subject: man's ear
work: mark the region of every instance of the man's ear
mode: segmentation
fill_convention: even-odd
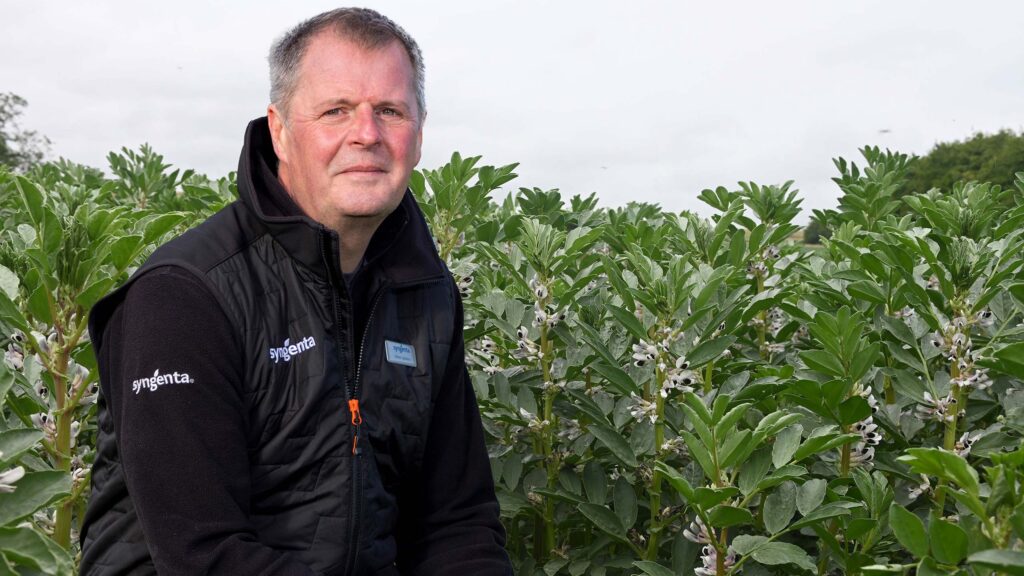
[[[267,111],[268,123],[274,150],[279,162],[287,162],[288,136],[284,117],[278,109],[276,104],[269,104]]]
[[[417,145],[416,160],[414,166],[419,164],[421,157],[422,147],[423,131],[423,127],[426,120],[426,113],[424,113],[423,118],[419,121],[419,125],[417,133]]]

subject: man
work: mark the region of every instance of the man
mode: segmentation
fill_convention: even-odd
[[[160,248],[130,281],[95,306],[89,324],[99,363],[102,388],[93,490],[83,527],[82,574],[510,574],[479,414],[465,368],[461,304],[451,276],[437,255],[420,211],[406,186],[420,155],[424,109],[422,59],[416,43],[391,21],[368,9],[341,9],[316,16],[285,35],[271,50],[271,101],[267,117],[249,123],[238,172],[239,200],[191,231]]]

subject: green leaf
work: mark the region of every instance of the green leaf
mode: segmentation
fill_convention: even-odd
[[[655,470],[661,472],[665,478],[676,491],[684,498],[686,502],[691,502],[694,498],[694,489],[686,479],[675,469],[661,461],[656,461],[655,466]]]
[[[48,288],[44,285],[39,285],[28,298],[28,313],[37,321],[47,324],[52,324],[53,321],[51,313],[50,302],[52,296]],[[0,298],[4,298],[1,294]]]
[[[714,425],[714,421],[710,411],[709,411],[701,398],[692,392],[688,392],[683,395],[687,405],[691,407],[698,418],[709,427]]]
[[[790,462],[800,445],[803,428],[800,424],[795,424],[778,433],[772,449],[772,462],[776,469],[780,468]]]
[[[652,561],[634,561],[633,565],[641,570],[646,574],[650,576],[675,576],[672,570]]]
[[[60,218],[48,207],[44,207],[43,216],[44,214],[43,229],[43,249],[48,254],[54,254],[60,249],[63,238],[63,227]]]
[[[756,488],[756,491],[766,490],[779,484],[787,480],[795,479],[799,479],[808,474],[807,469],[801,466],[795,465],[788,465],[774,471],[773,473],[759,483]]]
[[[796,509],[797,488],[793,482],[788,481],[779,485],[765,500],[763,511],[763,518],[765,526],[769,533],[775,534],[785,529],[794,516]]]
[[[592,503],[603,505],[607,498],[607,477],[605,472],[601,465],[597,462],[592,460],[585,465],[583,472],[583,483],[588,500]]]
[[[634,468],[638,465],[635,454],[630,446],[620,433],[611,428],[599,423],[594,423],[588,427],[588,431],[611,451],[618,459],[629,467]]]
[[[521,477],[523,469],[523,463],[522,456],[513,451],[506,454],[502,469],[501,477],[502,481],[509,490],[515,490]]]
[[[560,488],[552,489],[547,489],[546,487],[536,486],[531,489],[532,492],[540,495],[562,501],[570,504],[575,507],[587,501],[572,493]]]
[[[694,489],[693,503],[699,508],[707,510],[719,504],[737,496],[739,493],[738,489],[731,487],[721,488],[702,487]]]
[[[842,426],[848,426],[865,419],[871,415],[871,409],[866,399],[860,396],[852,396],[841,403],[838,410],[840,419],[838,423]]]
[[[76,304],[87,310],[91,309],[94,304],[111,290],[116,282],[115,278],[107,277],[103,277],[93,282],[80,293],[76,299]]]
[[[855,504],[834,502],[822,505],[793,524],[789,528],[790,531],[798,530],[806,526],[810,526],[823,520],[851,514],[850,507],[859,507]]]
[[[973,554],[967,558],[967,563],[972,565],[991,570],[995,570],[1011,576],[1024,576],[1024,552],[1009,550],[1002,550],[992,549]]]
[[[830,450],[846,444],[849,444],[861,440],[860,434],[827,434],[822,436],[808,438],[795,453],[793,458],[793,462],[797,462],[809,456]]]
[[[639,389],[634,381],[619,367],[598,361],[591,364],[591,368],[602,377],[615,389],[622,394],[627,396],[633,393],[639,392]]]
[[[145,223],[143,238],[143,243],[147,245],[152,243],[160,239],[168,232],[185,220],[186,215],[179,213],[168,213],[159,215]]]
[[[566,392],[572,397],[574,406],[591,418],[594,421],[608,426],[612,426],[604,412],[596,402],[582,391],[578,390],[567,390]]]
[[[978,475],[976,470],[968,464],[964,458],[954,453],[946,451],[940,448],[908,448],[905,455],[897,457],[897,460],[907,464],[913,472],[941,478],[954,482],[966,491],[969,495],[977,497],[980,490]]]
[[[683,404],[678,406],[686,416],[685,421],[689,422],[692,426],[694,431],[706,449],[710,452],[714,450],[716,446],[715,439],[706,421],[699,416],[690,406]]]
[[[839,378],[845,376],[845,370],[839,360],[831,353],[824,350],[810,350],[799,353],[800,357],[809,368],[820,373]]]
[[[801,548],[795,545],[783,542],[774,541],[776,542],[768,542],[758,547],[754,550],[750,554],[753,559],[759,563],[772,566],[786,564],[792,564],[809,571],[816,572],[816,567],[807,553]]]
[[[799,488],[796,501],[797,508],[802,515],[806,516],[820,506],[824,499],[826,493],[827,481],[823,479],[817,478],[808,480]]]
[[[638,512],[637,496],[632,485],[626,480],[624,476],[620,476],[616,481],[613,490],[613,498],[614,510],[616,514],[621,520],[623,525],[627,530],[635,524]]]
[[[919,517],[898,504],[893,504],[890,509],[889,516],[890,525],[894,535],[904,547],[918,558],[923,558],[929,554],[929,541],[923,522]]]
[[[618,517],[610,510],[606,507],[590,503],[584,503],[579,506],[579,511],[599,529],[616,539],[622,542],[626,542],[626,531]]]
[[[726,335],[715,339],[709,340],[703,342],[686,354],[686,359],[690,364],[690,368],[693,369],[700,367],[707,363],[716,359],[730,346],[735,342],[736,338],[730,335]]]
[[[109,262],[118,270],[124,270],[131,264],[133,259],[137,256],[142,240],[142,236],[138,235],[130,235],[119,238],[110,244],[109,253]]]
[[[633,313],[613,305],[608,304],[607,308],[611,315],[615,317],[616,321],[630,332],[637,340],[647,340],[650,338],[642,324]]]
[[[932,546],[932,552],[936,560],[940,563],[954,565],[959,564],[968,554],[968,538],[966,532],[959,526],[941,519],[932,518],[929,528],[929,535]]]
[[[46,543],[47,537],[29,528],[21,528],[8,527],[0,529],[0,549],[4,556],[20,565],[30,567],[44,574],[70,574],[71,561],[67,553],[61,550],[63,558],[55,556],[54,552]]]
[[[15,179],[15,184],[21,198],[22,203],[29,215],[33,223],[38,228],[43,221],[44,197],[42,193],[30,179],[18,175]]]
[[[1024,342],[1017,342],[1002,348],[994,353],[994,362],[985,362],[985,364],[990,366],[1001,372],[1015,377],[1019,379],[1024,379]]]
[[[4,361],[0,361],[0,409],[4,406],[8,392],[13,385],[15,380],[14,374]]]
[[[0,291],[0,324],[6,324],[12,328],[20,330],[24,333],[30,332],[27,321],[18,306],[4,293]]]
[[[27,474],[15,484],[16,488],[13,493],[0,493],[0,526],[5,526],[32,514],[40,508],[61,497],[67,496],[71,489],[71,479],[70,474],[60,471],[41,471]]]
[[[902,343],[913,348],[917,347],[918,341],[911,330],[902,320],[888,316],[880,316],[880,317],[886,329]]]
[[[554,576],[564,567],[568,564],[569,560],[566,558],[562,558],[556,557],[546,563],[543,568],[544,573],[548,576]]]
[[[742,418],[751,404],[739,404],[731,409],[719,420],[714,429],[716,437],[723,438],[727,431],[733,430],[736,425]]]
[[[18,299],[20,282],[16,274],[6,267],[0,264],[0,291],[3,291],[12,302]]]
[[[729,546],[738,554],[744,556],[748,555],[753,551],[763,545],[768,541],[768,537],[757,535],[737,535]]]
[[[756,446],[748,441],[751,435],[751,430],[745,430],[737,431],[734,429],[726,434],[727,435],[719,450],[719,465],[721,469],[731,468],[738,463],[745,459]]]
[[[741,491],[745,496],[749,496],[755,488],[766,476],[771,464],[771,459],[769,451],[763,448],[753,453],[743,464],[740,471],[737,485]]]
[[[796,422],[801,418],[799,414],[788,414],[782,411],[776,411],[766,416],[759,421],[752,436],[752,441],[755,445],[759,445],[764,439],[777,433],[792,424]]]
[[[721,528],[744,524],[752,524],[754,519],[750,511],[745,508],[734,507],[732,506],[720,505],[713,509],[709,515],[708,519],[712,527]]]
[[[866,375],[869,369],[873,366],[879,355],[880,348],[878,343],[871,343],[864,347],[858,352],[854,356],[850,363],[850,367],[849,376],[852,381],[859,381]]]
[[[885,304],[886,300],[885,296],[880,289],[875,283],[868,281],[859,281],[848,284],[846,289],[849,294],[859,299],[871,302],[875,304]]]
[[[601,258],[604,270],[609,282],[612,286],[617,294],[622,298],[624,305],[628,308],[635,308],[635,303],[632,296],[632,291],[623,279],[620,267],[611,257],[602,254]]]
[[[698,463],[707,477],[712,480],[716,480],[717,471],[710,453],[700,440],[691,433],[685,430],[681,430],[679,434],[683,439],[692,456]]]
[[[40,430],[27,428],[21,428],[0,432],[0,467],[5,464],[15,462],[20,455],[34,446],[41,441],[44,436]],[[0,392],[6,393],[7,392],[0,387]]]

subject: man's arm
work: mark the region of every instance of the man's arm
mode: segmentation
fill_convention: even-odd
[[[453,342],[442,387],[435,402],[420,477],[404,483],[408,488],[400,499],[399,568],[404,575],[425,576],[448,574],[472,574],[480,576],[504,576],[513,574],[505,548],[505,532],[500,519],[479,410],[466,368],[463,335],[463,310],[456,290],[457,310]]]
[[[246,434],[246,416],[241,391],[241,352],[228,319],[210,292],[186,271],[162,267],[144,275],[130,287],[119,315],[109,324],[105,345],[111,347],[111,378],[107,384],[120,457],[129,491],[152,557],[159,574],[263,574],[312,575],[311,569],[260,543],[248,520],[250,489]]]

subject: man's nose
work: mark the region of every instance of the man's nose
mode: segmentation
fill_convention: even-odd
[[[381,140],[381,135],[377,117],[373,108],[367,104],[363,104],[356,108],[350,133],[350,139],[351,143],[365,146],[371,146],[377,143]]]

